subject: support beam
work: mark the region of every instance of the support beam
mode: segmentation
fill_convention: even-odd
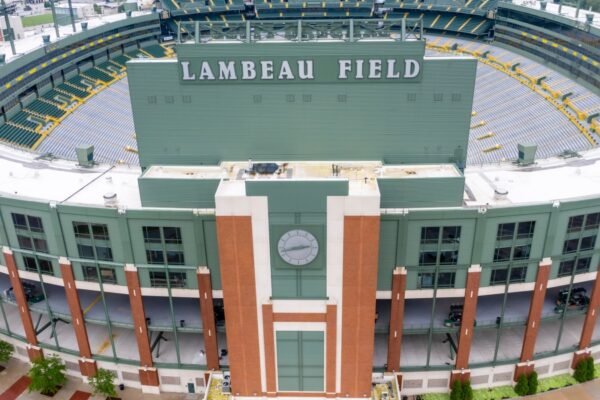
[[[597,274],[592,292],[581,335],[578,350],[583,350],[589,347],[594,331],[598,315],[600,311],[600,270]]]
[[[227,343],[231,376],[232,395],[237,396],[262,396],[260,359],[258,329],[258,322],[252,226],[252,218],[248,216],[216,216],[217,235],[224,302],[227,337]]]
[[[405,267],[398,267],[393,271],[392,280],[392,288],[391,303],[390,320],[388,342],[387,367],[387,372],[398,372],[400,368],[401,349],[405,300],[407,271]]]
[[[96,364],[92,357],[89,339],[77,290],[71,263],[67,258],[60,257],[59,262],[66,298],[71,314],[71,324],[74,330],[79,350],[79,354],[82,358],[79,363],[81,372],[83,376],[93,376],[96,372]]]
[[[467,275],[462,315],[455,366],[455,371],[451,373],[450,386],[457,378],[464,382],[470,378],[470,373],[466,371],[468,367],[477,307],[478,292],[481,272],[481,267],[478,265],[472,265],[469,269]]]
[[[38,346],[38,342],[28,305],[13,253],[8,247],[3,247],[3,253],[13,291],[23,326],[26,339],[28,343],[27,349],[30,360],[32,361],[43,356],[42,349]]]
[[[125,264],[125,273],[134,325],[134,329],[140,358],[140,364],[143,368],[139,368],[140,381],[142,385],[142,390],[145,390],[144,386],[158,387],[159,385],[157,369],[153,368],[153,363],[143,303],[137,268],[131,264]]]
[[[542,311],[546,293],[548,280],[552,264],[551,258],[545,258],[539,263],[535,285],[533,292],[525,331],[520,359],[520,363],[515,368],[514,380],[517,381],[520,375],[524,373],[528,374],[535,368],[532,362],[534,353],[536,340],[541,318]]]
[[[208,370],[220,370],[215,318],[210,270],[206,267],[200,267],[197,272],[198,286],[200,294],[200,307],[203,330],[204,344]]]
[[[372,368],[374,345],[374,334],[378,257],[380,225],[380,216],[344,216],[343,257],[342,320],[341,322],[342,330],[341,392],[338,397],[349,397],[354,398],[371,396]]]

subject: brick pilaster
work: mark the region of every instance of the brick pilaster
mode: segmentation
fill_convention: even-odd
[[[578,349],[583,350],[589,347],[593,334],[597,319],[598,313],[600,310],[600,270],[597,274],[591,296],[583,326]]]
[[[86,327],[73,273],[72,266],[68,259],[61,257],[59,261],[66,298],[71,314],[71,324],[74,330],[79,350],[79,353],[83,360],[79,362],[82,375],[87,376],[93,376],[96,372],[96,368],[95,361],[93,360]]]
[[[205,267],[198,268],[197,276],[198,284],[201,315],[203,330],[203,335],[208,370],[219,370],[219,359],[217,339],[212,292],[212,288],[210,270]]]
[[[13,291],[23,326],[26,339],[28,343],[27,349],[30,360],[32,360],[43,357],[43,351],[38,345],[38,341],[28,305],[14,257],[12,252],[9,248],[5,247],[3,249],[3,253]]]
[[[395,372],[399,371],[400,365],[402,335],[405,299],[407,270],[403,267],[398,267],[393,271],[392,280],[391,308],[390,313],[390,319],[388,343],[387,366],[387,372]]]
[[[380,224],[380,216],[344,216],[342,311],[342,335],[341,390],[340,397],[371,397],[372,368],[374,344],[376,293]]]
[[[514,377],[515,382],[522,373],[528,373],[532,371],[534,367],[532,363],[537,335],[539,328],[543,306],[547,289],[547,285],[552,263],[551,258],[545,258],[539,263],[535,285],[533,292],[522,346],[522,350],[519,363],[516,368]]]
[[[337,367],[336,369],[337,346],[337,305],[333,304],[327,304],[326,315],[326,363],[325,367],[326,375],[326,386],[325,388],[327,397],[336,397],[336,375]]]
[[[455,369],[460,371],[468,368],[468,364],[473,335],[474,325],[476,314],[478,294],[479,284],[481,272],[481,267],[478,265],[474,265],[469,268],[467,275],[462,317],[458,342],[457,355],[455,365]]]

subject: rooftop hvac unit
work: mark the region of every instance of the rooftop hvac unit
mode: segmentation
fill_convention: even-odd
[[[535,156],[537,149],[537,145],[533,144],[518,144],[518,155],[517,164],[523,166],[530,165],[535,163]]]
[[[540,9],[542,10],[546,10],[547,4],[547,2],[545,1],[541,1],[539,5],[540,5]]]
[[[50,44],[50,35],[43,35],[42,37],[43,41],[43,45],[47,45]]]
[[[93,157],[94,150],[94,146],[90,145],[84,145],[76,147],[76,153],[79,166],[86,167],[92,167],[94,164],[94,155]]]
[[[592,13],[586,13],[586,22],[589,26],[590,25],[593,23],[594,18],[594,14]]]
[[[81,27],[83,31],[86,31],[88,28],[88,22],[81,22]]]

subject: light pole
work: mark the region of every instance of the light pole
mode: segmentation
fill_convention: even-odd
[[[9,19],[7,7],[5,1],[6,0],[0,0],[1,2],[1,6],[0,11],[4,12],[4,17],[5,21],[7,34],[10,42],[12,53],[14,55],[16,55],[16,51],[14,42],[13,31],[10,25],[10,21]]]

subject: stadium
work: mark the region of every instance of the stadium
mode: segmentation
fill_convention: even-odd
[[[16,346],[16,357],[28,361],[58,353],[71,376],[87,379],[100,368],[112,371],[119,383],[150,393],[204,393],[217,377],[222,390],[237,398],[270,397],[371,398],[374,384],[384,384],[392,398],[448,391],[454,381],[469,381],[474,389],[512,385],[522,375],[535,371],[541,378],[570,373],[584,357],[600,358],[600,244],[597,239],[600,217],[600,14],[558,3],[484,0],[363,1],[229,0],[164,0],[150,12],[128,12],[16,41],[17,55],[4,43],[0,77],[0,337]]]

